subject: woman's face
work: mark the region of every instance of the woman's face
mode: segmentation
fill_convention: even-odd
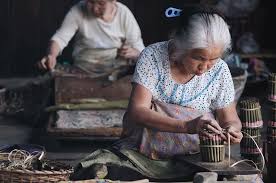
[[[222,48],[220,47],[209,47],[211,48],[203,49],[193,49],[188,51],[184,56],[181,63],[182,63],[180,67],[181,71],[182,69],[184,70],[190,74],[194,74],[199,76],[206,72],[214,66],[218,60],[222,55]]]
[[[102,17],[106,11],[107,8],[112,5],[115,1],[116,0],[87,0],[87,7],[89,11],[91,11],[92,14],[97,17]]]

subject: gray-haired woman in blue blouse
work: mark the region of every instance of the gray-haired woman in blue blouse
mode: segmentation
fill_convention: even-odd
[[[180,25],[176,31],[174,38],[168,41],[156,43],[147,47],[141,54],[137,64],[135,73],[133,79],[133,88],[129,105],[124,122],[124,137],[136,135],[138,138],[142,136],[137,134],[137,128],[142,126],[165,132],[193,134],[201,133],[208,136],[213,135],[207,132],[221,134],[225,138],[222,133],[222,129],[227,129],[230,134],[230,139],[232,143],[239,143],[243,136],[241,132],[241,123],[236,111],[234,100],[235,93],[232,78],[228,66],[221,58],[225,53],[231,49],[231,38],[228,25],[220,15],[209,10],[205,12],[201,11],[192,13],[188,17],[184,12],[181,18]],[[195,109],[203,114],[208,113],[213,113],[216,118],[208,118],[204,115],[191,120],[178,119],[173,116],[165,116],[151,109],[152,103],[155,99],[167,104],[173,104],[184,107]]]

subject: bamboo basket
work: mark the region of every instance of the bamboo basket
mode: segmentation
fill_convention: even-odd
[[[272,73],[269,75],[268,86],[268,93],[269,91],[268,96],[268,100],[274,102],[276,102],[276,73]]]
[[[224,142],[220,135],[215,135],[211,138],[209,138],[204,136],[200,136],[200,150],[202,161],[207,162],[220,162],[224,160],[225,158],[225,147]]]

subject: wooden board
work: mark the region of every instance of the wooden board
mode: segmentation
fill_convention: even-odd
[[[116,100],[127,99],[130,97],[131,89],[131,85],[130,81],[132,76],[127,76],[120,79],[114,82],[110,82],[105,78],[92,78],[88,76],[79,76],[59,76],[55,77],[55,103],[58,104],[67,103],[71,103],[71,99],[94,98],[104,98],[108,100]]]
[[[118,127],[110,128],[103,128],[105,127],[100,128],[80,129],[67,129],[57,128],[55,124],[56,119],[55,114],[56,113],[52,113],[50,116],[47,128],[47,133],[52,136],[55,136],[60,138],[64,137],[65,138],[82,138],[94,140],[116,140],[120,138],[122,132],[122,128]]]
[[[260,171],[245,162],[243,162],[239,164],[234,167],[229,167],[228,161],[228,157],[226,157],[224,161],[216,163],[203,162],[202,163],[200,154],[194,154],[196,155],[177,156],[177,159],[184,161],[195,166],[201,170],[199,171],[204,171],[215,172],[219,175],[245,175],[256,174],[260,173]],[[232,159],[231,157],[231,164],[232,164],[236,162],[240,160],[236,159]]]

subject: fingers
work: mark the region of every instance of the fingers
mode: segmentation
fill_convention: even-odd
[[[230,136],[230,142],[231,144],[235,144],[240,143],[242,138],[236,138],[231,135]],[[228,141],[228,140],[227,139],[227,141]]]
[[[137,57],[138,57],[138,56],[140,53],[140,51],[128,45],[124,45],[124,46],[121,47],[123,48],[118,49],[118,55],[126,59],[133,59]]]
[[[43,57],[42,59],[38,64],[39,69],[46,70],[50,70],[54,69],[54,68],[56,64],[56,58],[52,56],[45,56],[47,57]]]
[[[49,70],[53,70],[56,64],[56,59],[51,56],[48,56],[48,63],[47,61],[48,65],[47,65]]]
[[[230,142],[235,144],[236,143],[240,143],[241,139],[243,138],[243,134],[238,130],[232,126],[230,126],[227,131],[228,131],[230,138]]]
[[[213,120],[202,120],[203,122],[203,128],[209,131],[211,131],[217,134],[221,134],[222,133],[222,129],[219,125],[217,121]]]
[[[43,57],[42,59],[38,64],[38,68],[41,69],[47,70],[47,68],[46,63],[48,59],[46,58],[48,57]]]
[[[200,130],[199,133],[200,135],[205,136],[209,138],[212,138],[213,136],[214,135],[210,133],[205,130]]]

